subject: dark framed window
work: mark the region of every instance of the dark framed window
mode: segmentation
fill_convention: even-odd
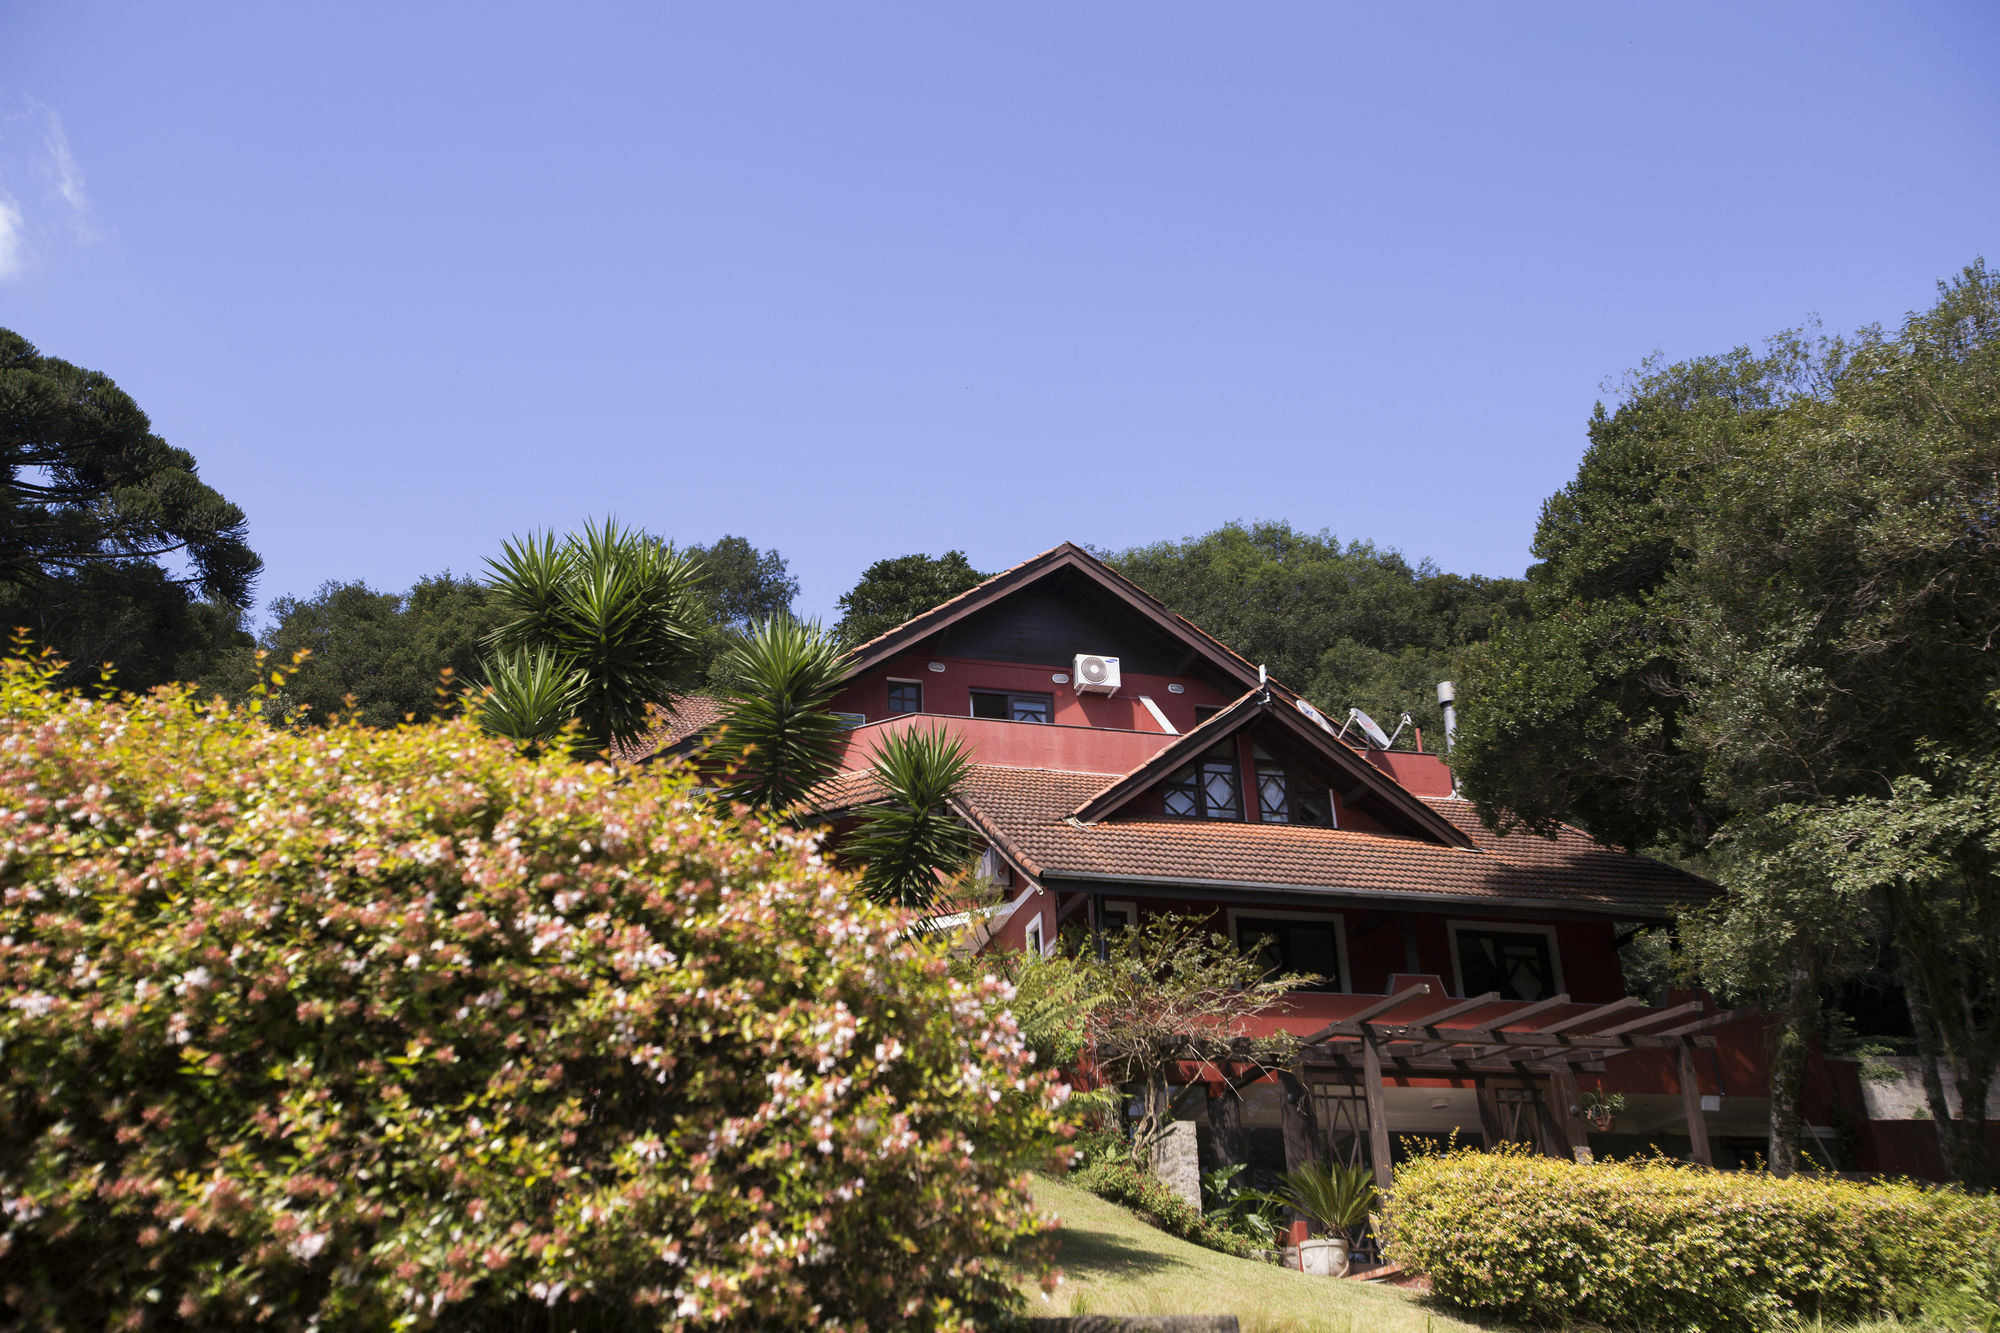
[[[971,716],[975,717],[1047,724],[1053,719],[1053,696],[1049,694],[974,689],[971,693]]]
[[[1194,705],[1194,711],[1195,724],[1197,728],[1221,711],[1220,706]]]
[[[1286,972],[1317,974],[1323,980],[1299,989],[1318,992],[1336,992],[1344,989],[1339,964],[1339,927],[1336,920],[1302,920],[1240,916],[1234,921],[1238,946],[1247,952],[1254,949],[1267,974]]]
[[[892,680],[888,684],[888,712],[893,715],[898,714],[919,713],[923,711],[921,682]]]
[[[1225,746],[1170,777],[1163,788],[1163,809],[1171,817],[1242,820],[1243,812],[1240,771],[1232,748]]]
[[[1544,932],[1467,928],[1458,928],[1455,933],[1462,988],[1467,996],[1496,990],[1505,999],[1527,1001],[1540,1000],[1558,992],[1552,938]]]
[[[1291,822],[1292,815],[1287,776],[1283,768],[1260,759],[1256,765],[1259,811],[1262,822],[1284,823]]]

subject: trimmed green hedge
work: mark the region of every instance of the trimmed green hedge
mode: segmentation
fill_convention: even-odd
[[[2000,1235],[2000,1201],[1904,1183],[1866,1185],[1821,1175],[1778,1179],[1762,1173],[1709,1171],[1663,1160],[1582,1165],[1514,1152],[1461,1151],[1419,1158],[1399,1167],[1385,1226],[1390,1258],[1430,1278],[1437,1295],[1471,1310],[1536,1324],[1573,1323],[1706,1333],[1770,1328],[1795,1318],[1843,1321],[1914,1312],[1929,1294],[1978,1268],[1982,1251]]]

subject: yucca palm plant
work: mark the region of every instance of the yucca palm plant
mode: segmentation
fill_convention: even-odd
[[[721,664],[721,673],[729,682],[724,730],[711,756],[736,774],[725,790],[728,797],[764,812],[780,815],[794,810],[812,787],[832,774],[847,726],[827,710],[842,682],[846,653],[837,640],[822,630],[819,622],[779,617],[754,624],[743,640],[728,651]]]
[[[1328,1231],[1343,1235],[1366,1219],[1377,1194],[1372,1170],[1365,1166],[1346,1167],[1331,1163],[1308,1163],[1284,1173],[1281,1188],[1282,1195],[1293,1207],[1311,1217]]]
[[[864,864],[861,877],[862,890],[877,901],[908,907],[929,907],[942,880],[964,870],[972,857],[972,834],[948,804],[970,774],[971,758],[961,742],[941,727],[925,731],[910,728],[881,738],[871,770],[881,791],[878,802],[866,808],[844,851]]]
[[[478,717],[485,730],[514,740],[530,750],[540,750],[575,715],[584,690],[579,673],[565,668],[547,647],[530,652],[521,648],[490,659],[486,670],[488,689],[477,705]]]
[[[682,685],[703,611],[696,566],[660,539],[606,518],[560,540],[551,532],[505,542],[501,557],[489,561],[489,585],[505,618],[488,640],[495,653],[484,666],[488,693],[478,712],[487,728],[527,743],[546,744],[572,716],[578,719],[577,750],[588,753],[642,736],[652,725],[648,704],[664,705]],[[551,677],[569,682],[567,692],[553,686]]]

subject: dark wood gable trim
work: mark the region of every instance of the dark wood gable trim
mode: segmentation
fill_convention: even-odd
[[[1372,795],[1447,846],[1478,850],[1470,837],[1424,802],[1290,706],[1263,692],[1253,690],[1078,807],[1070,817],[1087,824],[1103,820],[1153,788],[1159,782],[1216,744],[1260,720],[1282,729],[1348,777],[1351,785],[1340,796],[1350,804]]]
[[[935,608],[855,648],[844,678],[850,679],[910,649],[926,639],[983,610],[1016,591],[1062,569],[1073,569],[1107,590],[1166,633],[1188,645],[1191,658],[1201,658],[1228,677],[1246,685],[1256,680],[1256,666],[1167,608],[1155,598],[1075,544],[1067,542],[999,574]]]

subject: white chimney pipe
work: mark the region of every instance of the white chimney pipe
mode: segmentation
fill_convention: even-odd
[[[1454,682],[1447,681],[1437,684],[1437,699],[1443,710],[1447,757],[1452,753],[1455,738],[1456,720]]]

